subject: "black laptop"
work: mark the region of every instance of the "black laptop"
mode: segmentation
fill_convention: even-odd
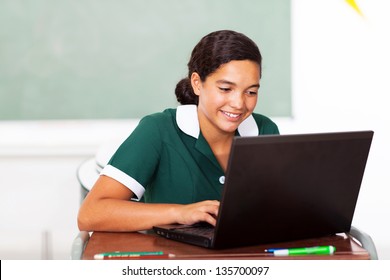
[[[222,248],[279,242],[324,236],[349,231],[353,217],[373,135],[373,131],[355,131],[351,132],[322,133],[293,135],[276,135],[252,137],[236,137],[232,145],[220,207],[215,228],[203,223],[190,226],[182,225],[171,225],[157,226],[153,228],[156,233],[167,238],[209,248]]]

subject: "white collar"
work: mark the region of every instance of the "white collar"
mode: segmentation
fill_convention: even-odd
[[[181,105],[177,107],[176,117],[176,121],[179,127],[182,131],[188,135],[198,139],[200,131],[197,109],[197,105]],[[240,136],[258,136],[259,130],[256,122],[253,116],[251,115],[246,119],[239,125],[238,130]]]

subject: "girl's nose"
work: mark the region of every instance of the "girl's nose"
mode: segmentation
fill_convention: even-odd
[[[241,109],[243,107],[244,101],[244,95],[239,92],[233,92],[230,97],[230,105],[232,108]]]

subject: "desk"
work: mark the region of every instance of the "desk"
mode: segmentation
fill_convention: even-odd
[[[300,240],[296,241],[270,244],[263,244],[254,246],[217,250],[213,250],[187,244],[163,238],[152,233],[141,233],[137,232],[127,233],[94,232],[88,242],[83,254],[82,259],[93,259],[95,254],[104,252],[121,251],[161,251],[175,255],[175,259],[322,259],[365,260],[370,259],[370,254],[364,249],[348,235],[344,234],[312,239]],[[308,247],[319,245],[332,245],[336,247],[336,253],[333,255],[318,255],[286,257],[275,257],[271,254],[263,252],[266,248],[274,248]]]

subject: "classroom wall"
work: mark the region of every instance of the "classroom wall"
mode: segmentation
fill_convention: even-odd
[[[375,134],[354,218],[354,225],[369,233],[376,243],[380,258],[390,259],[390,241],[388,237],[390,226],[390,205],[388,201],[390,181],[390,132],[389,128],[390,118],[388,112],[390,88],[388,81],[390,58],[390,39],[388,35],[390,2],[382,0],[362,0],[356,1],[363,16],[346,3],[348,1],[334,0],[326,1],[296,0],[292,2],[292,43],[293,103],[293,119],[282,128],[282,132],[303,132],[355,130],[367,129],[374,130]]]
[[[74,1],[52,0],[19,1],[11,0],[1,0],[0,5],[0,76],[0,120],[11,120],[136,118],[152,112],[175,106],[176,100],[172,92],[177,82],[186,76],[186,66],[191,50],[201,37],[215,30],[230,29],[245,33],[258,43],[264,56],[263,67],[268,70],[263,75],[265,95],[267,106],[258,106],[262,111],[279,116],[290,116],[291,111],[290,48],[290,0],[247,0],[243,2],[219,0],[166,0],[96,1],[82,0]]]
[[[356,0],[364,16],[363,17],[343,0],[292,0],[292,101],[293,109],[291,118],[273,118],[278,124],[282,133],[292,133],[370,129],[375,131],[374,139],[368,161],[353,224],[371,235],[375,241],[380,259],[390,259],[390,241],[386,232],[389,228],[390,207],[388,202],[390,179],[388,168],[390,164],[390,133],[388,126],[390,120],[387,110],[390,86],[387,82],[390,43],[386,28],[390,25],[390,20],[387,14],[390,9],[390,2],[383,0]],[[85,160],[93,156],[101,144],[126,135],[134,126],[136,120],[80,120],[67,121],[14,121],[0,122],[0,194],[0,258],[25,258],[29,259],[50,258],[64,259],[69,257],[70,245],[77,232],[76,221],[80,187],[76,178],[76,169]]]

